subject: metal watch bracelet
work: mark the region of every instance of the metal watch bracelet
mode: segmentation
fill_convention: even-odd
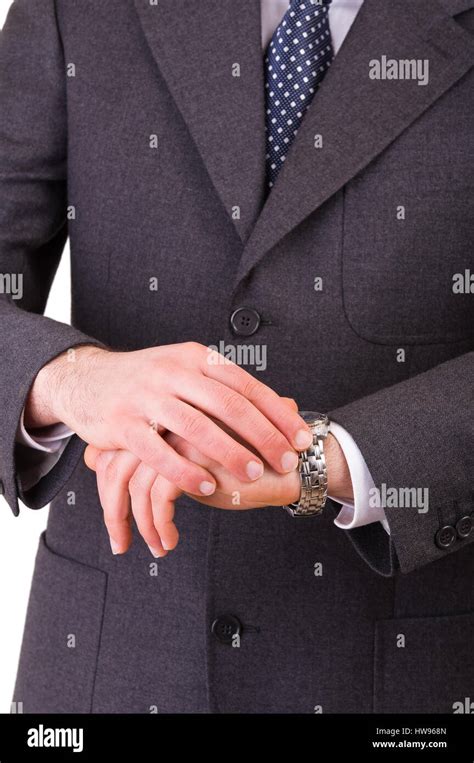
[[[329,422],[328,417],[319,413],[302,411],[300,415],[308,425],[313,435],[313,444],[306,450],[299,454],[299,471],[301,487],[301,491],[299,500],[284,507],[292,517],[305,517],[316,516],[322,513],[327,499],[327,470],[324,452],[324,442],[327,436],[329,428]]]

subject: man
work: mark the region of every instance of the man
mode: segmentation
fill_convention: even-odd
[[[16,514],[19,500],[38,509],[54,498],[37,557],[15,694],[26,712],[450,712],[472,692],[474,673],[471,649],[474,627],[472,441],[472,190],[473,4],[467,0],[263,1],[207,0],[115,1],[15,0],[0,46],[2,164],[0,217],[2,273],[23,275],[22,300],[9,293],[1,302],[3,424],[0,467],[5,497]],[[67,235],[71,242],[73,329],[40,315]]]

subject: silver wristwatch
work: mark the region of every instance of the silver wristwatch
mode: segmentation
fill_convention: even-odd
[[[329,420],[326,415],[315,412],[304,411],[299,414],[308,425],[313,434],[313,443],[306,451],[299,453],[299,470],[301,486],[301,493],[298,502],[290,504],[284,507],[293,517],[307,517],[321,514],[327,499],[327,470],[324,453],[324,442],[329,432]]]

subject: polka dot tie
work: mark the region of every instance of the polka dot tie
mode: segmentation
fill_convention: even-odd
[[[331,0],[292,0],[291,5],[270,41],[265,57],[266,89],[266,125],[267,147],[266,161],[268,186],[272,188],[300,126],[304,116],[328,69],[334,56],[331,39],[328,15]]]

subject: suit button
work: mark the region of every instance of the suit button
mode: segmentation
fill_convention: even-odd
[[[226,614],[220,616],[214,620],[211,628],[212,632],[218,641],[224,644],[231,645],[235,636],[240,634],[242,630],[242,625],[238,618],[233,615]]]
[[[230,317],[230,323],[233,333],[238,336],[251,336],[257,332],[261,323],[261,317],[257,311],[252,308],[241,307],[235,310]]]
[[[456,539],[456,532],[454,528],[450,525],[446,525],[438,530],[435,536],[435,540],[436,544],[440,549],[445,550],[452,546]]]
[[[468,537],[471,533],[473,528],[473,521],[469,515],[463,517],[457,522],[456,527],[457,533],[459,538],[464,539]]]

